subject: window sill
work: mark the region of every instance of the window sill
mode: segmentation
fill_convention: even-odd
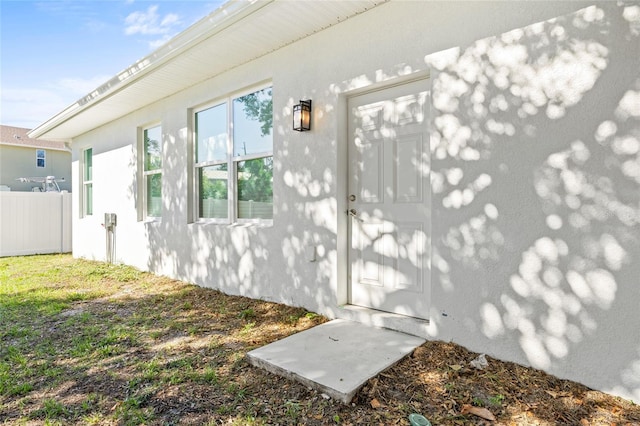
[[[273,226],[273,219],[263,219],[265,220],[248,221],[230,222],[212,221],[202,220],[196,221],[190,224],[196,226],[211,226],[233,228],[249,228],[253,227],[258,228],[268,228]]]

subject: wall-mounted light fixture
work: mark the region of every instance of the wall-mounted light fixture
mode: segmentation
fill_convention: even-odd
[[[293,106],[293,130],[300,131],[309,131],[311,126],[310,127],[311,115],[311,108],[312,100],[300,100],[299,104]]]

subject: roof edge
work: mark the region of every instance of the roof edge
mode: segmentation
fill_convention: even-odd
[[[255,12],[276,0],[230,0],[174,37],[162,46],[125,69],[80,99],[32,130],[28,132],[28,137],[35,139],[39,138],[91,106],[113,95],[157,68],[163,65],[178,55]],[[69,138],[63,139],[52,139],[66,142],[70,142]]]
[[[17,144],[9,142],[0,142],[1,147],[2,146],[32,149],[38,149],[49,150],[54,151],[69,152],[68,148],[64,147],[54,147],[42,145],[34,144],[36,143]]]

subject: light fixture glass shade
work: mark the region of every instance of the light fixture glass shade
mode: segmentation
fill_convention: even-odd
[[[310,130],[311,110],[311,100],[301,100],[299,104],[293,106],[293,130],[300,131],[306,131]]]

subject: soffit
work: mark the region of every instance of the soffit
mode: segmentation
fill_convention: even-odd
[[[32,131],[29,136],[58,140],[68,140],[205,80],[253,60],[368,10],[387,0],[324,1],[255,0],[251,1],[231,1],[171,40],[167,44],[117,75],[112,79]]]

